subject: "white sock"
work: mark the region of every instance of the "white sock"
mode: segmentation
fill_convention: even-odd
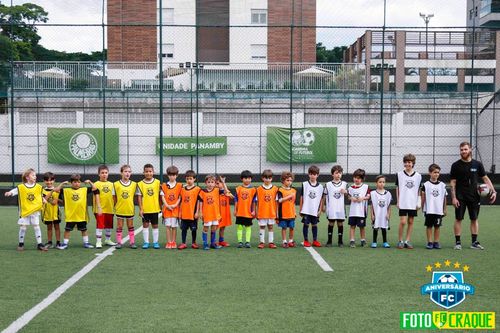
[[[289,242],[294,242],[293,239],[288,239],[290,240],[287,242],[291,243]]]
[[[286,239],[283,239],[282,243],[285,244],[287,243]]]
[[[143,228],[143,235],[144,243],[149,243],[149,227],[147,228]]]
[[[35,225],[34,227],[35,235],[37,243],[38,244],[42,243],[42,237],[41,230],[39,225]]]
[[[269,243],[274,243],[274,232],[272,231],[268,231],[268,235]]]
[[[24,240],[27,228],[26,226],[22,225],[21,227],[20,225],[19,234],[19,243],[24,243]]]
[[[259,239],[261,243],[264,243],[265,241],[265,229],[259,229]]]
[[[64,238],[63,243],[67,245],[69,243],[69,239],[65,239]]]
[[[97,240],[101,240],[102,238],[102,229],[96,229],[96,236]]]
[[[84,244],[89,243],[89,236],[82,236]]]
[[[106,228],[105,230],[105,234],[106,240],[110,240],[111,239],[112,229]]]
[[[153,241],[154,243],[158,243],[159,237],[159,229],[157,228],[153,228],[152,232],[153,234]]]

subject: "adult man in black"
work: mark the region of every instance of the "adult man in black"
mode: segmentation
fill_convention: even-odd
[[[454,249],[461,250],[462,248],[460,237],[462,228],[461,223],[464,218],[466,208],[467,208],[471,222],[470,227],[472,239],[472,243],[471,248],[483,250],[484,248],[477,239],[478,233],[478,219],[480,204],[480,197],[477,190],[479,178],[490,188],[490,204],[496,201],[496,192],[490,179],[486,174],[482,163],[472,158],[472,149],[470,143],[463,141],[460,145],[460,151],[461,159],[452,164],[450,175],[450,180],[452,203],[455,207],[455,216],[456,218],[454,226],[455,240],[456,243]]]

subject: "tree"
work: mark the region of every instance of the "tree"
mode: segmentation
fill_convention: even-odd
[[[347,46],[335,47],[333,49],[329,50],[320,42],[316,44],[316,61],[320,63],[322,62],[329,63],[342,63],[343,61],[343,53],[346,49],[347,51]]]
[[[0,22],[1,34],[7,37],[14,42],[23,42],[28,43],[31,45],[37,45],[41,37],[38,34],[36,24],[42,22],[48,22],[48,13],[41,7],[35,4],[27,3],[21,5],[7,6],[0,3]]]

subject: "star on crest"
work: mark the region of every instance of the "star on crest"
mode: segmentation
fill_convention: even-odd
[[[454,268],[458,268],[456,269],[460,268],[460,264],[458,261],[454,263]]]
[[[434,264],[435,268],[441,268],[442,264],[439,262],[435,262]]]
[[[451,265],[451,261],[447,259],[448,260],[444,261],[445,267],[450,267]]]

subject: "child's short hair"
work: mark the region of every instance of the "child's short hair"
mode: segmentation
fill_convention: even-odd
[[[79,181],[81,181],[81,177],[80,174],[72,174],[70,178],[70,182]]]
[[[171,166],[169,166],[166,170],[167,175],[178,175],[179,171],[177,167],[173,165]]]
[[[375,182],[377,182],[381,179],[385,179],[384,180],[387,178],[383,175],[379,175],[375,178]]]
[[[343,170],[342,166],[338,165],[334,165],[331,169],[331,173],[332,175],[336,172],[338,172],[343,173]]]
[[[45,174],[44,172],[43,180],[46,181],[55,180],[55,176],[54,173],[50,172],[46,172]]]
[[[261,175],[262,180],[264,178],[271,178],[273,177],[273,173],[272,170],[268,169],[264,169]]]
[[[99,175],[102,170],[107,170],[109,173],[109,169],[107,165],[101,164],[103,165],[99,165],[98,169],[98,173]]]
[[[150,168],[154,170],[154,168],[152,164],[148,163],[144,165],[143,169],[144,171],[148,168]]]
[[[247,170],[244,170],[241,172],[240,179],[247,178],[253,178],[253,173],[252,175],[251,171]]]
[[[216,181],[218,182],[222,182],[222,177],[225,177],[222,175],[216,175]]]
[[[122,172],[126,169],[129,168],[127,169],[131,169],[131,166],[129,164],[125,164],[121,166],[120,171],[121,172]]]
[[[416,161],[416,159],[415,155],[414,155],[410,153],[411,154],[408,154],[404,155],[403,160],[403,162],[412,162],[413,167],[414,166]]]
[[[32,168],[28,168],[30,169],[26,169],[23,173],[22,176],[22,180],[23,182],[27,182],[27,178],[31,173],[35,173],[35,170]]]
[[[185,173],[185,178],[190,177],[194,178],[195,180],[196,178],[196,174],[194,170],[187,170]]]
[[[365,170],[361,169],[356,169],[353,173],[353,178],[362,178],[360,179],[364,180],[365,176],[366,175]]]
[[[215,181],[216,179],[215,175],[211,174],[207,174],[205,177],[205,183],[209,181],[210,180],[211,180]]]
[[[283,183],[286,179],[291,178],[292,178],[292,182],[294,179],[294,174],[292,172],[288,171],[283,171],[285,172],[282,172],[281,176],[281,180]]]
[[[430,173],[436,170],[440,171],[441,169],[442,168],[438,165],[434,163],[430,165],[428,169],[428,170]]]
[[[308,169],[308,174],[319,175],[320,171],[319,167],[318,167],[315,165],[311,165]]]

